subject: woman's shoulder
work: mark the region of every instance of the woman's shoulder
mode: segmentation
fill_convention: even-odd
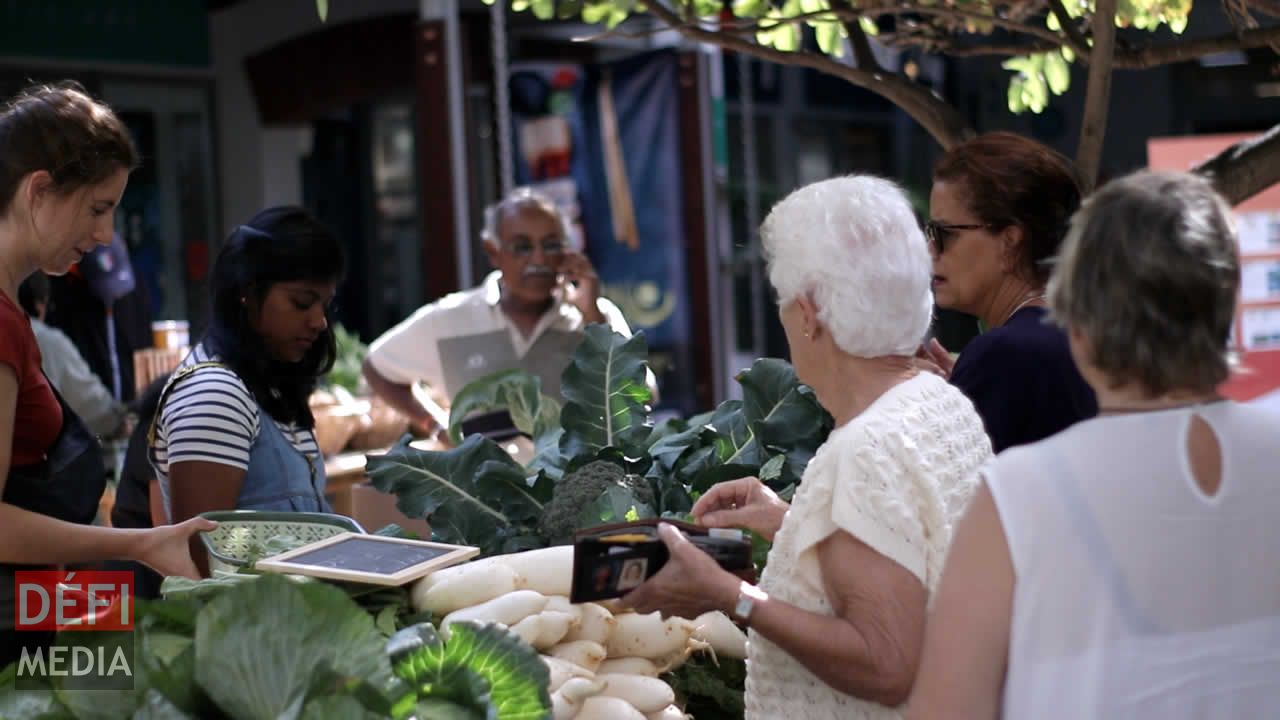
[[[1070,352],[1065,332],[1048,320],[1047,312],[1040,308],[1026,308],[1018,313],[1009,323],[983,333],[972,339],[961,354],[962,359],[968,354],[972,360],[981,359],[984,363],[1003,362],[1010,364],[1025,365],[1028,356],[1069,356]]]
[[[165,404],[166,414],[171,408],[195,402],[204,402],[220,400],[233,402],[247,412],[252,412],[256,404],[247,386],[241,377],[215,354],[209,352],[202,346],[196,346],[175,371]]]
[[[908,458],[932,458],[938,449],[965,448],[970,447],[983,454],[989,454],[990,445],[981,419],[969,398],[956,387],[932,373],[923,372],[891,389],[861,414],[832,434],[833,452],[849,457],[855,462],[879,462],[889,458],[902,463]]]

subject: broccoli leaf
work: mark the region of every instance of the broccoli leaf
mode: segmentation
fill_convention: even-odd
[[[649,505],[637,501],[633,493],[620,485],[607,487],[593,503],[584,508],[578,519],[578,528],[587,528],[599,525],[653,518],[658,516]]]
[[[685,704],[684,711],[701,720],[730,720],[744,717],[745,661],[721,659],[716,666],[706,656],[697,656],[673,672],[663,676],[677,694],[677,701],[684,700]]]
[[[607,326],[598,324],[586,327],[583,339],[563,375],[562,388],[565,404],[561,412],[561,423],[565,431],[560,442],[561,453],[569,458],[596,452],[605,447],[616,447],[631,455],[640,455],[650,432],[647,404],[651,398],[646,382],[647,344],[642,332],[628,339],[614,332]]]
[[[478,379],[464,386],[452,399],[448,435],[455,446],[462,441],[461,423],[473,414],[505,409],[509,412],[516,429],[532,438],[537,438],[558,426],[560,418],[560,406],[556,401],[542,393],[541,379],[521,369],[509,369]]]
[[[550,488],[549,480],[530,487],[525,472],[499,445],[479,435],[473,435],[456,448],[440,452],[417,450],[402,441],[385,454],[369,456],[367,467],[371,482],[377,489],[397,495],[397,508],[407,516],[429,519],[434,538],[443,542],[472,545],[489,554],[499,550],[502,534],[520,526],[530,515],[535,517]]]
[[[720,464],[763,465],[774,450],[781,450],[787,457],[791,472],[801,473],[816,450],[826,439],[832,424],[829,414],[819,405],[811,389],[799,383],[793,367],[782,359],[764,358],[755,361],[750,369],[739,374],[737,378],[743,389],[742,402],[725,401],[710,418],[709,426],[715,430],[717,454]],[[692,477],[704,467],[685,471],[685,477]]]

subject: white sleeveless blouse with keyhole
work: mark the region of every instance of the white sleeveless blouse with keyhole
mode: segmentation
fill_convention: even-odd
[[[1081,423],[1043,442],[1005,451],[984,470],[1007,539],[1016,576],[1004,703],[1004,718],[1072,718],[1231,719],[1280,717],[1280,421],[1259,407],[1222,402],[1203,406],[1105,417]],[[1211,497],[1202,491],[1192,475],[1186,438],[1195,414],[1210,426],[1222,450],[1221,485]]]

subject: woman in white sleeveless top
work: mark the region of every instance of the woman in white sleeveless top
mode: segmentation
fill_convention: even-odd
[[[747,720],[845,720],[899,717],[918,668],[928,597],[939,578],[952,527],[972,493],[978,469],[991,455],[990,443],[973,404],[958,389],[933,374],[915,370],[912,359],[928,327],[932,311],[931,260],[919,226],[902,191],[889,181],[865,176],[830,179],[795,191],[772,210],[760,232],[797,376],[833,416],[836,427],[808,465],[790,506],[753,477],[711,487],[692,510],[697,520],[708,527],[748,527],[774,542],[759,587],[739,581],[668,526],[662,530],[673,557],[660,573],[623,600],[643,612],[656,610],[691,617],[719,609],[750,628],[745,701]]]
[[[1240,273],[1229,209],[1205,179],[1186,174],[1142,172],[1104,186],[1077,214],[1049,288],[1053,317],[1067,328],[1076,362],[1097,393],[1101,415],[1036,444],[1004,452],[983,471],[984,483],[959,526],[930,621],[922,670],[909,709],[912,718],[1259,718],[1280,716],[1280,426],[1261,408],[1223,400],[1215,391],[1229,373],[1228,348]]]

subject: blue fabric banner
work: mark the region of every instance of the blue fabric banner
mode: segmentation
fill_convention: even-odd
[[[666,50],[636,56],[620,62],[587,66],[547,63],[512,65],[511,85],[516,183],[535,186],[554,197],[576,222],[578,246],[584,248],[602,278],[606,295],[622,309],[633,329],[644,331],[650,345],[652,365],[659,378],[662,408],[687,413],[696,412],[685,234],[683,223],[684,197],[681,173],[676,53]]]

